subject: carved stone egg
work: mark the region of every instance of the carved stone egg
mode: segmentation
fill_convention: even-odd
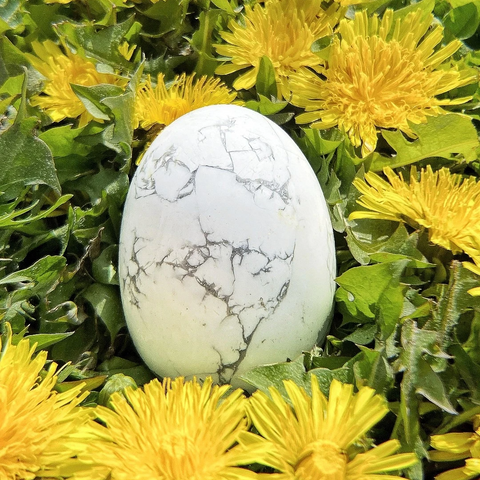
[[[186,114],[164,129],[148,149],[131,183],[124,210],[120,240],[119,269],[122,300],[128,327],[138,352],[152,371],[160,376],[211,377],[217,382],[244,386],[239,376],[253,367],[292,359],[324,339],[328,328],[335,287],[335,252],[332,228],[325,200],[316,177],[307,160],[291,138],[281,128],[265,117],[244,107],[228,105],[216,105],[202,108]]]

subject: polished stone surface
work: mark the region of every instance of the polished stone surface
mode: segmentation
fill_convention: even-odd
[[[326,204],[317,180],[302,152],[282,129],[264,117],[246,108],[229,105],[220,105],[202,108],[185,115],[164,130],[151,145],[133,179],[126,202],[121,233],[119,267],[123,303],[128,326],[138,351],[148,366],[160,376],[212,376],[215,381],[242,385],[235,378],[252,367],[293,358],[325,336],[334,293],[335,263],[333,233]]]

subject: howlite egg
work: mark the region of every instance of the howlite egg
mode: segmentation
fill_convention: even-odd
[[[148,149],[133,178],[125,204],[120,237],[119,264],[120,287],[127,325],[138,352],[152,371],[161,376],[213,377],[216,382],[242,385],[239,376],[253,367],[292,359],[324,339],[328,328],[335,287],[335,254],[333,232],[326,203],[317,179],[304,155],[288,134],[267,118],[244,107],[229,105],[213,105],[187,113],[165,128]]]

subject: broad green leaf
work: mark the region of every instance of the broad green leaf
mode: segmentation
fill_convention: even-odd
[[[128,32],[132,27],[134,23],[134,15],[123,22],[97,30],[92,24],[78,24],[66,21],[53,25],[56,31],[60,37],[64,37],[75,49],[83,49],[86,55],[100,62],[120,70],[131,70],[131,65],[121,54],[118,47],[123,43]]]
[[[99,283],[119,285],[117,267],[118,249],[118,245],[110,245],[103,250],[97,258],[96,257],[92,264],[92,271],[95,278]]]
[[[52,26],[54,24],[59,20],[57,13],[61,6],[60,4],[51,4],[47,5],[45,4],[35,5],[29,2],[28,9],[30,15],[36,26],[36,29],[40,32],[46,37],[51,38],[55,36],[54,30]]]
[[[128,191],[129,185],[128,175],[110,168],[106,168],[100,167],[99,172],[93,175],[85,176],[75,182],[72,186],[76,189],[80,189],[88,195],[92,204],[99,204],[106,195],[109,204],[112,202],[118,206],[122,205]]]
[[[129,377],[133,378],[137,385],[142,385],[149,382],[155,377],[149,369],[144,365],[133,362],[120,357],[113,357],[104,361],[98,368],[98,372],[105,372],[108,376],[121,373]]]
[[[59,195],[61,190],[51,152],[47,145],[35,135],[35,130],[38,124],[38,119],[33,117],[23,118],[25,114],[25,107],[21,107],[14,124],[0,134],[0,150],[2,154],[2,167],[0,171],[0,192],[8,192],[16,197],[25,185],[33,185],[44,184],[49,186]],[[26,103],[25,97],[21,105]],[[26,88],[26,80],[23,87]]]
[[[54,157],[66,157],[74,154],[81,156],[87,155],[90,149],[85,145],[77,141],[77,137],[83,132],[83,128],[73,128],[72,125],[64,125],[57,127],[51,128],[39,134],[39,138],[45,142],[50,149]]]
[[[165,0],[160,2],[156,2],[141,13],[160,22],[160,28],[157,27],[157,36],[162,36],[169,32],[175,32],[175,36],[179,37],[185,33],[190,29],[188,22],[186,22],[186,16],[188,12],[189,0]]]
[[[293,381],[298,385],[305,388],[307,381],[307,377],[302,358],[290,362],[286,362],[267,365],[257,367],[241,375],[241,379],[245,381],[254,387],[268,394],[268,388],[273,386],[281,393],[284,398],[288,398],[285,388],[283,384],[283,380],[289,379]]]
[[[325,133],[317,129],[305,128],[307,129],[302,129],[303,136],[294,136],[295,139],[304,153],[309,157],[315,157],[319,158],[321,156],[327,155],[335,151],[343,141],[343,136],[339,134],[339,138],[328,139],[321,136]],[[315,171],[318,169],[314,165],[312,165]],[[309,161],[312,163],[313,159]]]
[[[384,350],[380,351],[372,350],[366,347],[360,346],[361,352],[353,365],[353,370],[357,386],[368,386],[374,389],[381,394],[386,395],[393,384],[394,377],[392,368],[389,363],[386,354]]]
[[[92,367],[95,365],[92,350],[98,341],[98,334],[94,319],[92,318],[87,318],[81,325],[76,328],[71,336],[52,346],[51,352],[52,354],[52,358],[58,361],[71,362],[76,366],[82,359],[87,358],[87,366]],[[91,358],[92,358],[91,364],[89,363]]]
[[[269,387],[275,387],[285,399],[289,399],[283,383],[284,380],[291,380],[304,389],[309,394],[311,394],[311,374],[317,377],[321,391],[326,395],[328,394],[331,382],[334,378],[344,383],[353,381],[352,371],[348,368],[340,368],[333,370],[326,368],[315,368],[306,372],[303,362],[303,357],[300,357],[292,362],[285,362],[257,367],[243,374],[240,378],[255,387],[267,393]]]
[[[268,98],[273,98],[277,97],[277,87],[275,71],[274,67],[271,61],[267,56],[263,56],[261,59],[256,81],[256,88],[257,94],[262,95]]]
[[[393,295],[396,290],[401,289],[400,278],[403,271],[408,264],[408,260],[400,260],[395,262],[351,268],[335,280],[342,287],[336,291],[337,301],[341,302],[340,311],[344,308],[354,317],[358,311],[368,318],[379,318],[381,325],[385,325],[385,332],[389,331],[398,318],[394,321],[395,312],[401,313],[402,303],[398,304],[398,295],[393,296],[393,303],[387,297]]]
[[[124,92],[120,86],[103,84],[91,86],[76,85],[72,84],[72,89],[82,102],[87,110],[94,118],[108,121],[110,119],[109,112],[109,108],[102,102],[105,98],[120,95]]]
[[[23,0],[2,0],[0,3],[0,18],[7,24],[10,29],[14,29],[23,24]]]
[[[448,413],[453,414],[457,413],[453,407],[448,397],[441,379],[438,374],[434,372],[432,368],[426,360],[422,356],[418,356],[417,361],[417,369],[418,377],[416,389],[416,393],[419,393],[433,403],[441,408]]]
[[[377,331],[377,327],[374,323],[369,323],[365,325],[359,326],[350,334],[346,336],[343,340],[345,341],[349,341],[358,345],[366,345],[372,342],[374,338]]]
[[[410,4],[410,6],[407,2],[407,6],[403,8],[397,9],[394,12],[393,20],[394,22],[398,19],[403,18],[411,12],[420,9],[424,12],[424,17],[431,13],[435,6],[435,0],[422,0],[422,1]]]
[[[417,138],[413,140],[407,140],[401,131],[392,131],[382,130],[382,136],[396,152],[395,157],[389,158],[378,156],[373,160],[370,169],[374,171],[382,170],[386,165],[395,168],[411,164],[427,158],[440,157],[452,160],[469,162],[477,158],[476,153],[479,143],[476,130],[469,118],[465,116],[454,114],[448,114],[429,118],[426,124],[410,125]]]
[[[435,265],[429,262],[417,247],[419,236],[417,232],[409,234],[404,224],[400,223],[396,226],[396,230],[389,235],[389,229],[396,224],[392,222],[364,219],[356,221],[356,225],[347,229],[347,235],[346,239],[351,252],[357,261],[362,264],[367,264],[373,261],[380,263],[390,262],[403,259],[409,260],[411,266],[418,268],[423,268],[434,267]]]
[[[470,398],[475,403],[480,404],[480,365],[474,362],[461,346],[462,345],[454,344],[449,349],[449,353],[453,354],[455,368],[470,390]]]
[[[463,347],[473,361],[480,365],[480,312],[476,311],[470,325],[470,330],[468,338],[463,345]]]
[[[96,314],[106,326],[110,334],[110,337],[112,344],[119,330],[126,325],[121,304],[119,289],[113,286],[94,283],[89,286],[86,291],[82,292],[82,297],[91,304]]]
[[[448,13],[444,19],[444,25],[447,32],[452,36],[462,40],[469,38],[475,34],[480,24],[480,19],[478,7],[472,2],[454,8]]]
[[[59,342],[72,335],[74,332],[66,332],[68,333],[50,334],[38,334],[28,335],[27,337],[31,345],[36,344],[36,352],[41,351],[39,350],[45,349]]]
[[[288,103],[280,101],[273,102],[263,95],[259,94],[258,93],[259,101],[251,100],[246,102],[245,106],[250,109],[258,112],[266,116],[272,115],[277,113],[284,109]]]
[[[233,8],[228,0],[212,0],[212,3],[216,6],[230,15],[235,15],[235,12]]]

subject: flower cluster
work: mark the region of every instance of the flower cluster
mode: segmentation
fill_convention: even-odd
[[[141,389],[128,388],[111,396],[110,407],[87,408],[78,406],[88,393],[80,394],[80,386],[59,394],[54,389],[56,381],[54,363],[43,376],[41,371],[46,361],[46,351],[32,358],[35,349],[25,338],[15,347],[8,338],[0,359],[0,410],[2,414],[0,426],[0,477],[7,480],[32,479],[38,476],[60,476],[74,479],[148,480],[152,479],[243,480],[263,477],[243,466],[256,463],[273,468],[280,473],[282,478],[294,480],[325,479],[376,479],[383,473],[403,470],[417,462],[416,455],[409,453],[394,454],[401,446],[396,439],[367,450],[359,444],[365,435],[388,411],[384,399],[367,386],[354,395],[352,385],[332,381],[328,400],[321,392],[316,377],[312,375],[311,396],[292,381],[285,381],[288,401],[272,386],[268,395],[258,391],[248,400],[241,389],[230,391],[230,385],[213,386],[210,376],[202,384],[178,378],[174,380],[152,381]],[[389,473],[384,477],[392,480],[401,478]],[[250,431],[252,421],[257,434]]]
[[[460,69],[447,63],[463,43],[456,39],[441,47],[444,28],[433,23],[433,14],[427,14],[420,8],[396,18],[393,10],[387,9],[381,19],[377,15],[369,16],[365,10],[357,12],[352,19],[343,18],[347,5],[359,2],[334,2],[326,9],[313,0],[267,0],[264,4],[246,5],[240,21],[230,19],[227,30],[218,32],[224,42],[215,45],[217,53],[228,60],[215,69],[217,75],[237,74],[232,87],[237,90],[250,90],[256,83],[262,58],[268,58],[273,66],[278,97],[306,110],[295,118],[298,124],[311,124],[311,128],[326,129],[337,127],[347,134],[355,147],[360,147],[363,157],[376,150],[378,132],[382,129],[397,129],[414,138],[411,124],[425,123],[428,117],[449,113],[441,107],[465,103],[470,97],[450,99],[439,96],[475,81],[478,77],[470,69]],[[69,51],[65,54],[50,40],[42,44],[35,42],[31,45],[36,55],[27,55],[33,66],[47,78],[43,92],[32,99],[33,105],[39,106],[56,122],[66,118],[80,117],[80,126],[93,118],[86,104],[76,94],[71,85],[92,86],[102,84],[124,85],[125,81],[116,74],[100,73],[91,59]],[[137,88],[133,124],[148,130],[156,124],[155,133],[184,113],[203,106],[234,101],[237,95],[216,78],[188,76],[184,73],[176,77],[166,86],[164,74],[157,75],[155,86],[149,78]],[[119,47],[120,54],[129,60],[135,47],[125,42]],[[328,47],[317,53],[311,48],[320,40],[327,40]]]

